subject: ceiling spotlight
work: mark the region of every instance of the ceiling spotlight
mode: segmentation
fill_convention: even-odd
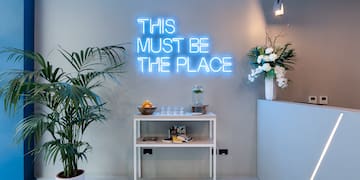
[[[275,0],[273,8],[273,10],[275,14],[275,16],[279,16],[284,15],[284,8],[283,1],[281,0]]]

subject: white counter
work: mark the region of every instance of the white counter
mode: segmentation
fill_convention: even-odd
[[[258,128],[258,148],[257,173],[260,180],[309,180],[314,172],[315,167],[319,162],[320,157],[324,150],[325,145],[341,113],[343,113],[343,117],[323,159],[313,180],[360,180],[360,110],[298,103],[275,101],[258,100],[257,110]]]

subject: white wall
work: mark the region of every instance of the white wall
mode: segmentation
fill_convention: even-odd
[[[189,106],[191,99],[190,88],[195,84],[203,84],[206,89],[206,100],[210,105],[210,109],[219,115],[219,147],[230,149],[230,155],[219,159],[219,174],[234,175],[252,175],[256,173],[256,146],[255,99],[263,97],[263,81],[258,81],[253,84],[246,84],[246,75],[249,71],[246,56],[247,51],[253,46],[263,44],[266,22],[269,30],[275,34],[290,25],[283,42],[292,42],[297,52],[297,63],[294,70],[288,74],[292,81],[288,89],[279,92],[279,99],[300,102],[306,101],[308,95],[329,95],[329,104],[346,107],[360,108],[360,96],[356,96],[360,89],[360,84],[356,83],[360,75],[356,73],[359,63],[356,53],[359,46],[360,36],[356,35],[360,29],[359,21],[360,15],[358,9],[360,2],[351,0],[338,1],[334,0],[321,0],[285,1],[286,13],[285,17],[273,19],[270,13],[273,1],[263,0],[259,2],[255,0],[199,0],[195,1],[137,0],[80,0],[76,1],[66,0],[36,0],[36,42],[37,50],[45,54],[56,64],[63,64],[63,60],[55,51],[58,45],[71,50],[76,50],[90,46],[97,46],[127,42],[133,42],[136,30],[135,17],[142,15],[167,15],[176,16],[181,24],[178,28],[181,34],[194,33],[206,33],[210,35],[214,52],[228,52],[233,53],[235,70],[231,77],[202,76],[194,77],[175,75],[170,77],[144,76],[137,72],[132,45],[128,45],[129,53],[127,73],[123,75],[121,86],[110,85],[103,93],[108,99],[111,107],[115,107],[109,117],[109,121],[92,129],[87,137],[92,142],[94,149],[86,166],[89,173],[97,175],[107,173],[114,175],[128,175],[131,171],[131,117],[135,111],[135,106],[145,99],[151,99],[158,105],[178,105]],[[42,165],[36,170],[39,176],[51,176],[60,170],[60,166]],[[155,155],[147,160],[151,165],[152,158],[159,158]],[[204,171],[194,168],[193,173]],[[151,170],[148,174],[156,173]]]
[[[360,66],[360,62],[358,56],[360,37],[359,33],[360,31],[360,12],[358,9],[360,6],[360,1],[348,0],[336,1],[338,0],[304,0],[300,1],[290,0],[284,1],[286,14],[281,18],[273,18],[270,14],[273,1],[265,0],[261,0],[267,20],[269,30],[275,34],[285,30],[286,36],[282,38],[282,42],[292,42],[297,53],[297,63],[294,71],[290,72],[289,76],[292,81],[289,87],[284,91],[279,91],[280,99],[289,101],[306,102],[309,95],[325,95],[329,96],[329,104],[342,107],[360,108],[360,96],[357,95],[360,90],[358,67]],[[288,24],[290,28],[287,28]]]
[[[109,100],[109,106],[112,110],[107,123],[96,125],[89,131],[86,137],[93,146],[94,150],[89,155],[89,163],[83,166],[89,175],[107,175],[111,176],[124,175],[131,175],[132,169],[132,116],[136,111],[136,106],[146,99],[150,99],[157,105],[180,105],[189,107],[191,100],[191,87],[195,84],[202,84],[205,88],[205,101],[210,105],[209,109],[218,115],[218,145],[222,148],[228,148],[230,155],[218,158],[218,174],[230,176],[235,175],[256,175],[256,99],[263,96],[263,82],[259,81],[253,84],[247,84],[248,62],[246,55],[249,49],[255,45],[262,44],[264,40],[265,23],[259,1],[253,0],[229,0],[225,1],[215,0],[176,0],[172,1],[164,0],[55,0],[37,0],[36,5],[36,49],[47,56],[55,64],[64,65],[64,60],[55,52],[58,45],[70,50],[77,50],[90,46],[99,46],[133,41],[136,35],[137,28],[135,20],[137,16],[145,15],[152,16],[176,16],[180,25],[178,29],[181,34],[208,34],[212,41],[213,53],[228,52],[234,56],[234,72],[230,77],[200,75],[195,77],[190,77],[185,75],[157,76],[146,76],[138,73],[132,45],[127,46],[129,55],[126,73],[122,75],[120,87],[110,83],[102,93]],[[191,150],[175,150],[169,151],[156,149],[153,156],[145,158],[145,174],[149,176],[201,176],[207,174],[206,159],[206,150],[199,151]],[[36,173],[40,177],[51,177],[61,170],[59,165],[46,165],[39,162]],[[174,172],[174,165],[181,168]],[[185,166],[188,162],[192,166]],[[182,174],[176,172],[187,172]]]
[[[360,133],[358,130],[360,126],[360,111],[358,110],[339,108],[333,107],[284,102],[277,102],[258,100],[258,178],[262,180],[301,180],[310,179],[320,158],[320,157],[340,114],[343,113],[343,116],[332,140],[314,179],[317,180],[337,180],[341,179],[352,180],[356,180],[360,178],[360,170],[358,163],[360,160],[360,141],[359,143]]]

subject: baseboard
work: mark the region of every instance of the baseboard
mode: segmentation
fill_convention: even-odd
[[[94,177],[88,176],[86,176],[86,180],[132,180],[132,178],[127,176],[122,176],[104,177],[98,177],[92,176]],[[259,179],[255,177],[241,176],[233,176],[231,177],[218,177],[217,180],[259,180]],[[170,179],[177,180],[211,180],[208,178],[172,178]],[[167,180],[170,178],[142,178],[138,180]],[[37,178],[37,180],[54,180],[54,178]]]

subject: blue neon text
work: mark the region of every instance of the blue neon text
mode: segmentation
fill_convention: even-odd
[[[231,73],[233,64],[232,61],[232,57],[227,55],[220,55],[214,56],[209,53],[211,53],[210,38],[204,35],[198,36],[191,36],[187,37],[178,35],[177,33],[176,22],[174,18],[167,18],[169,17],[159,18],[143,17],[137,19],[137,23],[140,28],[139,35],[136,39],[136,44],[137,60],[141,72],[152,73],[158,72],[165,73],[196,73],[200,72],[207,73]]]

